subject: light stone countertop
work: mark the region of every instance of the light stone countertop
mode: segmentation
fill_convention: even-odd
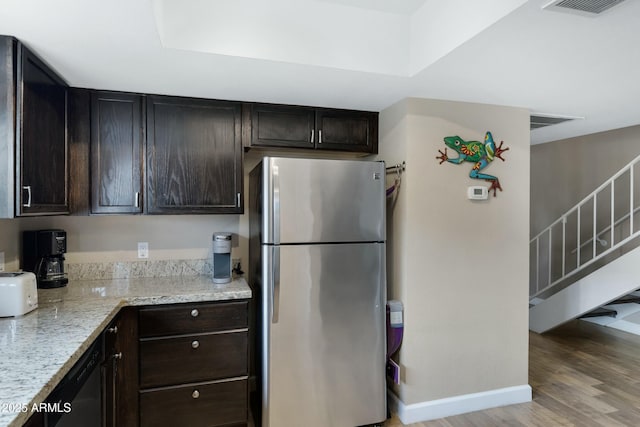
[[[251,298],[251,291],[244,279],[237,279],[227,284],[213,284],[210,276],[177,276],[173,277],[72,281],[64,288],[52,289],[38,289],[39,308],[23,316],[12,318],[0,318],[0,427],[20,427],[29,418],[32,405],[41,403],[105,328],[123,306],[130,305],[136,306],[239,299]],[[27,412],[19,412],[23,407]]]

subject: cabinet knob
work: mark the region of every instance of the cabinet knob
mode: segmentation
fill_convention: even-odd
[[[198,309],[193,309],[191,312],[191,316],[193,317],[197,317],[199,314],[199,313]]]
[[[114,333],[115,335],[118,331],[118,330],[117,326],[113,326],[115,327],[109,328],[106,330],[110,333]]]
[[[192,348],[195,349],[199,348],[199,341],[195,340],[191,343]]]
[[[119,359],[118,360],[122,359],[123,355],[122,352],[117,352],[119,353],[115,353],[112,357],[115,359]]]
[[[198,390],[194,390],[192,393],[192,397],[195,399],[199,398],[200,394]]]

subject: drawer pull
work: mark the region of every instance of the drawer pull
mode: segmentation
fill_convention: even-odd
[[[198,399],[200,395],[200,394],[198,390],[194,390],[192,394],[192,396],[194,399]]]
[[[198,309],[193,309],[191,312],[191,316],[193,317],[197,317],[199,314],[199,313]]]
[[[123,356],[122,352],[119,352],[112,355],[113,360],[114,359],[120,360],[124,357]]]
[[[192,348],[195,349],[199,348],[199,341],[195,340],[191,343]]]
[[[117,334],[118,330],[117,326],[115,326],[111,328],[108,328],[108,332],[111,333]]]

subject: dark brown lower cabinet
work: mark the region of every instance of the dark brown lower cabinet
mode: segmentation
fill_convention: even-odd
[[[139,417],[141,427],[170,426],[211,427],[231,427],[248,426],[248,301],[233,301],[214,303],[178,304],[140,308],[139,314],[139,351],[140,365]]]
[[[104,361],[101,367],[102,393],[102,427],[182,427],[247,427],[249,419],[248,300],[223,301],[138,307],[124,307],[104,331]],[[34,413],[24,426],[29,427],[45,427],[44,413]]]
[[[246,375],[247,365],[247,332],[236,332],[232,333],[219,333],[195,336],[187,336],[168,339],[154,339],[140,342],[140,355],[142,362],[140,376],[140,384],[143,389],[170,384],[176,384],[201,381],[205,379],[212,379],[236,377]]]
[[[102,368],[103,400],[103,427],[138,427],[138,332],[137,309],[133,307],[124,307],[107,328],[104,335],[104,344],[105,358]]]
[[[194,384],[142,391],[140,395],[140,427],[190,426],[188,427],[235,426],[246,426],[248,414],[247,378],[245,379]]]

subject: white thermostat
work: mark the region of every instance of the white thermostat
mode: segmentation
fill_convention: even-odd
[[[484,200],[488,199],[488,188],[484,186],[469,186],[468,189],[467,193],[468,199],[473,200]]]

